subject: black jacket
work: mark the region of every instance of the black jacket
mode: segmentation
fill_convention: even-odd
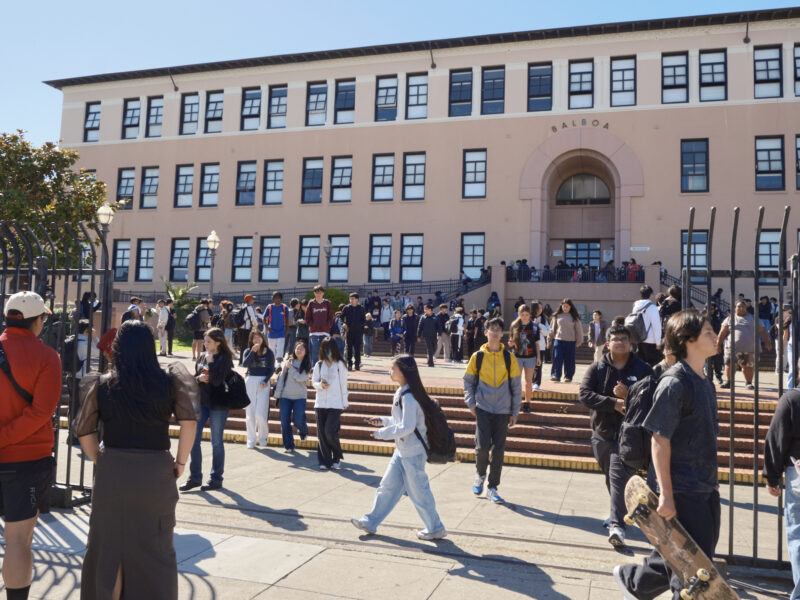
[[[792,465],[791,457],[800,459],[800,391],[794,390],[787,390],[779,400],[766,437],[765,444],[763,473],[769,485],[777,486],[786,467]]]
[[[434,338],[441,334],[443,330],[440,322],[436,315],[432,314],[430,316],[423,314],[420,319],[417,330],[417,337],[426,338]]]
[[[419,317],[415,314],[410,315],[406,314],[401,319],[401,321],[405,337],[405,339],[411,339],[417,337],[418,325],[419,321]]]
[[[619,380],[630,389],[634,383],[652,374],[652,368],[632,353],[622,370],[618,370],[614,367],[610,353],[606,353],[601,361],[594,363],[588,368],[580,385],[579,397],[581,402],[590,409],[590,421],[593,432],[591,437],[610,441],[617,440],[623,415],[614,409],[617,399],[612,391]]]
[[[365,320],[365,314],[364,307],[360,305],[347,305],[342,309],[341,316],[342,321],[348,328],[348,332],[352,332],[361,336]]]
[[[446,324],[450,317],[449,313],[443,313],[439,312],[434,315],[439,323],[440,328],[440,332],[445,332],[446,328]]]

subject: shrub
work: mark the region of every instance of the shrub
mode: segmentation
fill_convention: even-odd
[[[349,293],[340,289],[332,288],[325,288],[324,298],[329,300],[333,306],[334,310],[337,310],[340,304],[349,304]],[[310,300],[314,299],[313,291],[306,294],[305,299]]]

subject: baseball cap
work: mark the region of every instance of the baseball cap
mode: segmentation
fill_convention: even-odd
[[[52,314],[52,312],[46,305],[43,299],[38,294],[28,291],[14,293],[6,302],[4,308],[4,313],[7,317],[10,310],[14,310],[20,312],[23,319],[27,319],[37,317],[43,314]]]

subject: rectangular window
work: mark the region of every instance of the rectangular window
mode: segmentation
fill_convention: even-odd
[[[355,80],[344,80],[336,82],[335,112],[334,119],[334,124],[348,124],[354,122],[355,92]]]
[[[280,237],[261,237],[260,265],[260,271],[259,280],[262,282],[277,282],[279,279]]]
[[[265,162],[265,187],[263,204],[282,204],[282,198],[284,175],[284,160],[270,160]]]
[[[759,241],[758,250],[759,284],[766,285],[777,285],[780,265],[780,230],[762,230]]]
[[[114,282],[128,282],[129,270],[131,244],[129,239],[119,239],[114,241],[113,256]]]
[[[352,191],[352,157],[334,157],[332,161],[331,186],[331,202],[347,202],[351,201]]]
[[[586,265],[592,268],[600,268],[600,252],[601,246],[599,240],[566,240],[564,247],[564,260],[567,264],[578,265]]]
[[[207,92],[206,99],[205,128],[205,133],[217,133],[222,131],[223,103],[224,92],[220,91]]]
[[[155,239],[139,239],[137,242],[137,262],[136,281],[152,281],[153,275],[155,244]]]
[[[247,162],[238,162],[236,194],[236,205],[246,205],[250,206],[255,204],[256,175],[257,165],[256,161],[251,161]]]
[[[394,167],[395,158],[393,154],[387,155],[381,155],[375,154],[373,160],[372,201],[393,201]]]
[[[699,71],[700,101],[718,101],[727,99],[727,73],[726,50],[708,50],[699,52]]]
[[[132,209],[132,202],[134,193],[135,175],[135,169],[131,168],[122,168],[118,172],[117,202],[120,204],[119,209]]]
[[[138,136],[140,119],[141,105],[141,101],[138,99],[128,99],[124,101],[122,137],[124,139],[134,139]]]
[[[315,126],[324,125],[326,120],[327,100],[327,85],[324,81],[320,83],[308,83],[307,88],[307,98],[306,121],[306,126]]]
[[[269,88],[269,111],[267,127],[270,129],[285,128],[286,124],[287,106],[287,85],[276,85]]]
[[[392,236],[390,235],[370,235],[369,282],[387,282],[391,281],[391,248]]]
[[[708,266],[707,260],[708,250],[708,230],[692,230],[692,257],[691,270],[705,270]],[[681,265],[682,269],[687,269],[688,230],[682,230],[681,237]],[[691,283],[696,284],[705,284],[707,280],[706,274],[691,273]]]
[[[611,106],[631,106],[636,104],[636,56],[632,57],[611,58]]]
[[[344,282],[348,280],[349,276],[349,235],[329,236],[329,240],[331,247],[331,252],[328,264],[328,277],[330,282]]]
[[[100,102],[92,102],[86,104],[86,111],[84,125],[84,142],[95,142],[99,140],[100,114]]]
[[[261,97],[261,88],[242,89],[242,103],[241,126],[241,130],[255,130],[259,129],[260,125]]]
[[[428,92],[428,79],[427,72],[423,74],[409,74],[407,77],[406,112],[406,119],[421,119],[427,117]]]
[[[233,257],[232,268],[232,281],[236,282],[241,281],[250,281],[252,277],[251,273],[252,263],[253,239],[250,237],[234,237]]]
[[[681,193],[702,192],[709,192],[708,169],[709,164],[708,149],[708,139],[697,139],[693,140],[681,140]]]
[[[298,281],[303,282],[315,282],[319,281],[319,268],[320,236],[300,236],[300,248],[298,268]]]
[[[754,48],[754,96],[756,99],[761,98],[769,98],[782,97],[782,46],[768,47]]]
[[[481,270],[484,266],[485,246],[485,234],[481,233],[462,233],[461,240],[461,268],[468,277],[476,280],[481,277]]]
[[[397,101],[398,81],[397,76],[391,76],[377,77],[376,90],[375,121],[392,121],[396,120],[397,114]]]
[[[220,172],[220,165],[218,164],[202,164],[202,183],[200,197],[200,206],[218,206],[218,196]]]
[[[425,193],[425,185],[426,153],[406,153],[404,156],[404,173],[403,200],[419,200],[424,199]]]
[[[481,114],[502,114],[504,110],[505,84],[505,69],[502,67],[484,67],[482,70],[482,85]]]
[[[662,103],[683,103],[688,102],[688,54],[687,52],[672,54],[662,54]]]
[[[486,171],[487,153],[485,149],[480,150],[465,150],[463,160],[462,189],[462,197],[467,198],[475,198],[486,197]]]
[[[580,61],[570,61],[569,66],[569,109],[593,108],[593,60],[582,60]]]
[[[199,93],[182,94],[181,107],[181,118],[180,135],[186,135],[194,134],[198,131],[199,111]]]
[[[176,179],[175,198],[174,203],[175,207],[192,207],[193,183],[193,165],[178,165],[176,169]]]
[[[319,158],[306,158],[304,162],[302,186],[302,203],[321,203],[322,199],[323,163],[323,159]]]
[[[449,116],[467,116],[471,115],[472,101],[472,70],[451,70],[450,75],[449,104]]]
[[[784,175],[784,156],[783,135],[774,137],[757,137],[755,141],[756,163],[756,191],[785,190]]]
[[[796,140],[796,189],[800,190],[800,135],[796,135]]]
[[[170,269],[170,281],[175,282],[188,282],[188,269],[190,249],[190,238],[172,238]]]
[[[195,282],[206,282],[210,281],[211,269],[211,262],[210,251],[207,246],[207,239],[204,237],[197,239],[197,245],[195,269]]]
[[[401,270],[400,277],[402,282],[418,281],[422,281],[423,238],[423,234],[403,234],[401,237]]]
[[[149,97],[148,101],[146,133],[146,137],[161,137],[162,133],[163,113],[163,99],[162,95],[157,97]]]
[[[530,64],[528,67],[528,112],[544,111],[548,111],[552,109],[552,63],[546,63]]]
[[[140,208],[145,209],[153,209],[157,208],[157,199],[159,180],[159,167],[146,167],[142,169],[142,184],[140,194]]]
[[[800,44],[796,44],[794,47],[794,90],[795,96],[800,96]]]

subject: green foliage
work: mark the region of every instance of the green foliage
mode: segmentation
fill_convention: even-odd
[[[340,289],[332,288],[325,288],[324,298],[329,300],[333,306],[336,311],[340,304],[349,304],[349,293]],[[312,300],[314,297],[313,291],[306,294],[305,299]]]
[[[188,295],[197,288],[196,284],[191,282],[184,286],[171,283],[162,276],[161,280],[165,287],[166,296],[173,300],[175,311],[176,309],[176,335],[179,337],[186,334],[183,325],[185,318],[194,308],[198,302],[197,298],[194,298]]]

